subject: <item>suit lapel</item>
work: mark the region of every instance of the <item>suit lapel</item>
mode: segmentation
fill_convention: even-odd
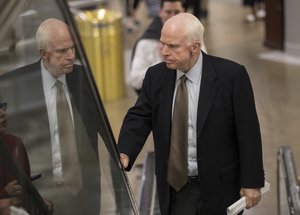
[[[39,62],[33,64],[25,71],[24,75],[28,76],[28,74],[32,74],[31,81],[27,84],[25,92],[26,91],[32,92],[35,91],[35,93],[31,93],[31,96],[34,97],[34,102],[38,103],[40,110],[36,113],[38,113],[40,118],[36,122],[40,123],[40,129],[43,128],[47,131],[47,140],[51,140],[51,135],[49,123],[48,115],[45,96],[44,91],[42,76],[41,69],[41,60],[37,61]]]
[[[203,65],[200,92],[198,104],[197,121],[197,137],[199,137],[212,104],[215,97],[219,88],[217,84],[217,77],[207,55],[206,54],[202,52],[203,56]]]
[[[164,118],[162,121],[164,124],[163,128],[166,128],[166,134],[165,138],[169,138],[167,139],[165,139],[168,144],[169,141],[171,129],[172,115],[172,105],[174,90],[175,86],[176,74],[176,70],[171,70],[167,69],[166,73],[166,79],[164,83],[165,86],[161,88],[163,89],[162,94],[162,103],[165,105],[161,105],[165,108],[164,111]]]

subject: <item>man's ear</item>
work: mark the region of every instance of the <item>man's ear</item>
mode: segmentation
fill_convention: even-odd
[[[39,50],[41,58],[46,61],[48,61],[49,55],[49,54],[46,50],[42,49]]]
[[[192,52],[193,55],[197,54],[197,52],[198,54],[201,48],[201,44],[199,43],[194,43],[191,48]]]

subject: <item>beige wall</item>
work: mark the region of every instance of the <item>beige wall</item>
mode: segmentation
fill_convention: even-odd
[[[284,3],[284,19],[285,19],[284,23],[285,27],[285,31],[284,48],[286,53],[292,55],[296,57],[300,57],[300,26],[299,28],[300,15],[299,11],[300,5],[300,1],[298,0],[285,0]]]

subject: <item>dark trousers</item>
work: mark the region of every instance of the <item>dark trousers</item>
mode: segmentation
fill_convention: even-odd
[[[202,198],[202,191],[201,187],[202,187],[201,183],[196,184],[192,184],[188,183],[178,192],[174,190],[171,191],[171,211],[170,215],[205,215],[203,211]]]
[[[171,215],[210,215],[217,214],[209,212],[211,213],[204,212],[203,201],[203,193],[202,189],[203,185],[201,182],[197,182],[193,181],[195,182],[189,182],[178,192],[172,189],[171,190],[170,214]],[[226,211],[222,212],[217,212],[218,215],[219,214],[226,214]],[[244,211],[242,211],[237,215],[242,215]],[[217,204],[216,207],[218,207]]]

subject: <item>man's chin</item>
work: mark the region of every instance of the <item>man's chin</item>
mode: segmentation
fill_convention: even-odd
[[[175,64],[166,62],[166,64],[167,68],[172,69],[176,69],[176,68]]]
[[[66,67],[65,69],[65,73],[71,73],[73,70],[73,66],[71,67]]]

